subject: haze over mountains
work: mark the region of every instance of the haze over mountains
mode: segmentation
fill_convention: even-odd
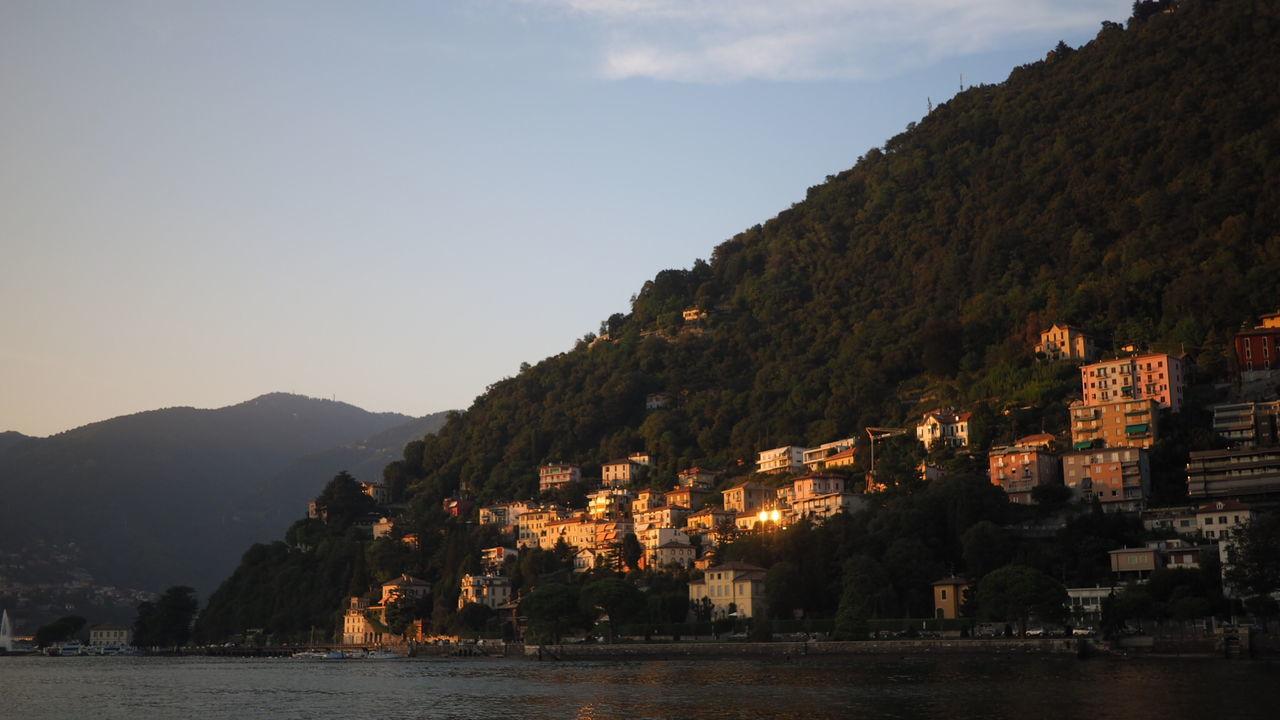
[[[306,503],[336,472],[346,469],[362,479],[378,479],[390,453],[398,455],[406,442],[438,429],[444,413],[417,419],[394,413],[374,413],[340,402],[276,393],[220,409],[170,408],[115,418],[44,438],[30,438],[11,432],[0,437],[0,549],[23,554],[31,567],[39,566],[55,546],[63,556],[72,542],[94,584],[158,591],[172,584],[188,584],[207,594],[229,572],[248,543],[278,537],[290,522],[305,514]],[[9,572],[21,579],[21,569]]]

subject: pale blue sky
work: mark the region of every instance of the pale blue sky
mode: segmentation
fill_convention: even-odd
[[[1102,20],[1125,21],[1131,2],[1111,0],[548,0],[360,1],[4,0],[0,12],[0,427],[42,436],[124,413],[177,405],[220,407],[276,390],[340,399],[373,410],[415,414],[468,406],[487,384],[570,347],[663,268],[688,266],[720,242],[802,199],[806,188],[843,169],[956,92],[962,72],[967,84],[1001,82],[1012,67],[1041,58],[1061,38],[1075,47],[1093,38]]]

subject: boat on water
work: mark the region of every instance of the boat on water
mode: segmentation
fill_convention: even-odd
[[[138,650],[132,646],[113,643],[94,647],[95,653],[102,656],[135,656],[139,654]]]
[[[296,652],[290,657],[298,659],[340,660],[347,657],[341,650],[305,650]]]
[[[49,647],[45,649],[45,655],[53,657],[66,657],[86,655],[92,654],[79,640],[69,640]]]
[[[392,650],[380,649],[378,650],[370,651],[365,656],[366,659],[375,660],[390,660],[403,658],[404,656]]]

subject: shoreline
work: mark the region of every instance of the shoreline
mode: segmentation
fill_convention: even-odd
[[[809,656],[980,655],[1048,655],[1085,657],[1109,652],[1074,638],[1051,639],[933,639],[845,641],[720,642],[569,644],[523,645],[523,658],[535,661],[618,659],[728,658],[771,657],[787,660]],[[522,657],[504,650],[504,657]]]

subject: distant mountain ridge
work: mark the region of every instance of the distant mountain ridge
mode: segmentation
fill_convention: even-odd
[[[225,576],[247,544],[279,536],[289,522],[305,512],[305,501],[338,471],[378,463],[391,451],[383,443],[396,442],[432,431],[443,419],[443,413],[418,419],[395,413],[372,413],[345,403],[274,392],[236,405],[211,410],[181,407],[147,411],[94,423],[46,438],[29,438],[16,433],[0,434],[0,545],[6,548],[73,542],[83,551],[85,568],[98,584],[158,590],[173,584],[189,584],[207,593]],[[287,490],[273,482],[277,475],[300,463],[303,469],[288,474]]]

